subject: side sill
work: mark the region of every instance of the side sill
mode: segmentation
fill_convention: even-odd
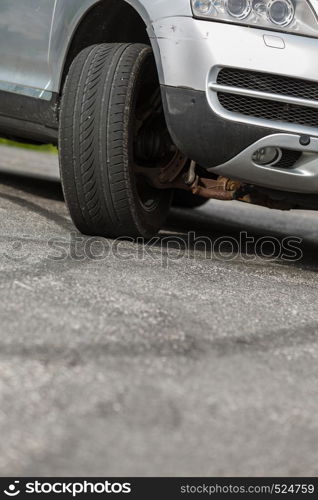
[[[4,137],[11,137],[45,143],[50,142],[57,145],[58,131],[59,98],[58,94],[53,94],[51,100],[45,100],[3,91],[0,91],[0,135]]]

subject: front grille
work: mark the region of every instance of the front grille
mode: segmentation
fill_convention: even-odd
[[[224,68],[219,73],[217,79],[217,84],[256,91],[260,93],[260,97],[252,97],[234,94],[222,92],[218,92],[219,101],[226,110],[248,116],[273,121],[290,123],[298,125],[313,127],[318,127],[318,109],[316,108],[277,101],[272,101],[262,97],[261,93],[264,92],[292,97],[318,101],[318,84],[308,81],[264,73],[247,71],[228,68]]]
[[[298,160],[299,160],[302,155],[302,153],[298,151],[296,151],[284,149],[282,152],[282,156],[280,160],[275,164],[275,168],[289,168],[293,167]]]
[[[273,74],[241,70],[229,68],[224,68],[218,73],[217,82],[219,84],[263,92],[268,92],[276,94],[306,99],[317,100],[318,102],[318,84],[310,81],[291,78]]]
[[[219,100],[222,106],[229,111],[249,116],[266,119],[267,120],[284,122],[308,126],[311,127],[318,127],[318,110],[301,106],[265,100],[252,97],[241,96],[232,94],[218,93]]]

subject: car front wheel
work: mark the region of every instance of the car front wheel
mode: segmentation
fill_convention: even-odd
[[[59,144],[61,179],[66,202],[75,225],[84,234],[111,237],[139,237],[150,238],[162,228],[171,205],[172,189],[160,190],[151,186],[146,177],[139,173],[146,168],[157,168],[169,163],[175,151],[166,127],[154,57],[150,47],[142,44],[100,44],[85,49],[74,59],[65,84],[61,104]]]

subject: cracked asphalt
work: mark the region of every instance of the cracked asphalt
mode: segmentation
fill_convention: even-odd
[[[0,475],[20,476],[318,476],[318,289],[317,274],[318,214],[307,211],[280,212],[236,203],[211,202],[196,211],[174,209],[160,238],[150,249],[136,243],[84,238],[75,232],[64,204],[54,155],[4,147],[0,148],[0,267],[1,277],[0,330]],[[261,248],[269,256],[272,244],[251,246],[241,252],[235,247],[242,231],[254,239],[274,237],[281,245],[289,237],[297,238],[303,256],[296,261],[279,256],[269,259],[261,255]],[[191,232],[203,239],[199,245],[188,239]],[[214,253],[206,251],[205,241],[215,244]]]

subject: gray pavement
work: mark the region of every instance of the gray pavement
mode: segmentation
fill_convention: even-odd
[[[0,475],[106,476],[145,475],[253,476],[318,475],[318,293],[316,247],[318,243],[318,214],[304,211],[281,212],[235,203],[209,202],[205,207],[192,211],[173,210],[160,240],[143,255],[143,245],[129,242],[111,246],[110,240],[80,238],[75,232],[63,202],[55,156],[1,147],[0,152],[0,270],[1,274],[0,331]],[[261,258],[259,246],[243,252],[232,251],[231,242],[239,239],[239,231],[247,231],[252,238],[275,236],[280,242],[291,235],[305,240],[300,246],[305,257],[297,261]],[[204,252],[204,245],[188,243],[189,230],[216,243],[221,235],[234,238],[211,254]],[[6,174],[5,170],[44,175],[50,180]],[[178,247],[182,241],[187,243],[181,254]]]

